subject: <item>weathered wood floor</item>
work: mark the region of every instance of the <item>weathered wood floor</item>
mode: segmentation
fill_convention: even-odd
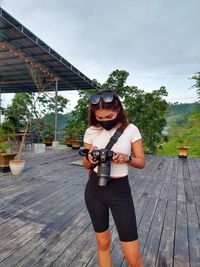
[[[88,172],[81,167],[69,163],[79,159],[76,151],[66,149],[50,151],[48,153],[35,155],[28,160],[22,176],[15,177],[10,174],[0,173],[0,267],[23,266],[43,267],[48,266],[58,267],[67,266],[73,267],[87,266],[93,267],[97,266],[96,242],[88,214],[86,210],[83,197]],[[161,157],[146,155],[146,168],[142,170],[131,169],[129,178],[135,205],[141,248],[145,267],[172,267],[200,267],[200,229],[199,225],[200,219],[200,159],[189,159],[185,160],[174,157]],[[111,217],[110,224],[112,235],[112,255],[114,267],[127,266],[122,255],[117,234]]]

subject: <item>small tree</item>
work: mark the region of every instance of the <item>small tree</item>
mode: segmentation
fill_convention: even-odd
[[[130,86],[126,85],[126,81],[129,75],[128,71],[122,70],[114,70],[109,76],[106,82],[102,84],[101,89],[109,88],[114,89],[121,99],[127,113],[129,121],[134,123],[138,127],[141,132],[143,137],[143,141],[146,151],[155,152],[158,144],[163,137],[162,134],[163,129],[166,125],[165,112],[168,105],[166,101],[162,98],[167,95],[166,87],[162,87],[158,90],[154,90],[152,93],[147,93],[143,90],[139,90],[136,86]],[[74,111],[73,110],[74,117],[78,120],[83,121],[87,127],[88,119],[89,96],[97,92],[97,90],[89,90],[87,91],[81,91],[79,94],[81,98],[79,99]]]
[[[192,86],[195,87],[197,91],[199,101],[200,99],[200,72],[198,72],[191,78],[194,79],[196,83]]]
[[[5,121],[10,123],[14,126],[15,130],[20,130],[20,129],[25,127],[25,123],[26,119],[29,115],[30,114],[30,110],[33,109],[33,104],[34,96],[33,94],[25,93],[19,93],[15,94],[11,102],[7,107],[8,108],[4,108],[4,119]]]
[[[159,89],[160,90],[155,90],[150,93],[147,93],[134,87],[131,94],[125,97],[124,103],[127,111],[129,120],[136,124],[142,134],[144,147],[147,152],[155,152],[160,141],[163,137],[162,132],[167,123],[166,121],[165,114],[168,105],[166,101],[161,97],[167,96],[167,92],[164,86]]]

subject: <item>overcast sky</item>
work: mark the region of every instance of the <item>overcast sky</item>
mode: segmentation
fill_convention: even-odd
[[[128,85],[134,85],[146,91],[150,91],[165,86],[169,94],[167,100],[171,102],[193,102],[197,100],[196,89],[189,89],[195,82],[189,78],[200,70],[200,17],[199,13],[200,7],[200,0],[125,0],[121,1],[117,0],[7,0],[0,0],[1,6],[9,13],[40,38],[91,79],[95,78],[102,83],[106,80],[111,72],[116,69],[123,69],[129,72]],[[77,98],[75,92],[71,92],[66,94],[72,101],[72,106]]]

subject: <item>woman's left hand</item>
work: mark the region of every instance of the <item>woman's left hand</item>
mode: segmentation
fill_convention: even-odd
[[[129,158],[127,154],[120,153],[116,153],[113,157],[112,162],[116,163],[121,164],[127,163],[128,159]]]

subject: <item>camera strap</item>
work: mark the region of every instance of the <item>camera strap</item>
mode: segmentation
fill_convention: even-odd
[[[119,127],[110,139],[108,144],[106,145],[105,149],[106,149],[110,150],[117,141],[118,141],[119,137],[123,134],[124,130],[122,127]]]
[[[122,134],[123,134],[124,130],[122,127],[119,127],[110,139],[108,143],[105,148],[106,149],[110,150],[117,141]],[[92,170],[98,165],[94,164],[90,170],[89,175],[93,174],[92,173]]]

